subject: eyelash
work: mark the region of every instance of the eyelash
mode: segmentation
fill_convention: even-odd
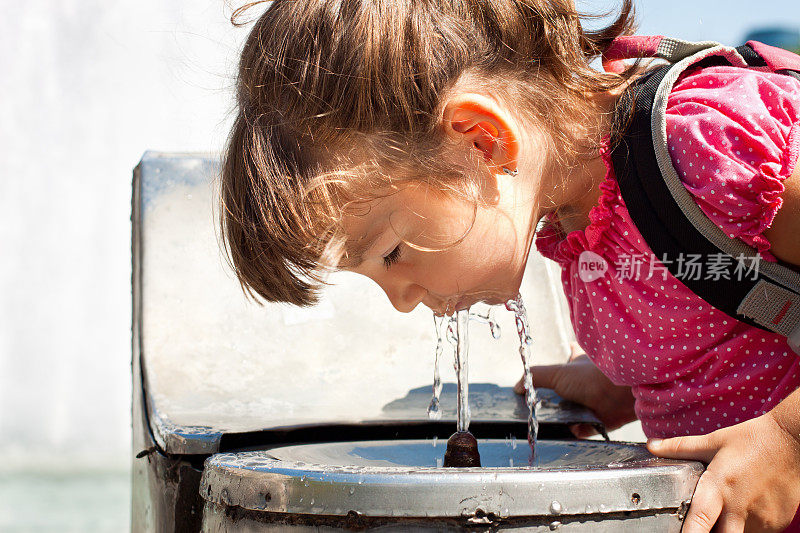
[[[400,256],[400,245],[398,245],[386,256],[383,258],[384,264],[387,269],[391,267],[391,265],[398,261]]]

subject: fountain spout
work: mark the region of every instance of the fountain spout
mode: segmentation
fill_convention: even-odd
[[[481,467],[480,457],[477,440],[469,431],[458,431],[451,436],[448,440],[443,465],[445,467]]]

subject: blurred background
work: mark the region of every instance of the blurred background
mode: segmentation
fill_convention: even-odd
[[[123,531],[128,527],[130,442],[130,205],[131,171],[145,150],[217,152],[223,146],[231,120],[233,75],[239,48],[248,30],[230,25],[231,4],[224,0],[122,0],[110,3],[93,0],[31,0],[27,2],[4,2],[0,30],[0,346],[0,531]],[[795,0],[774,0],[757,5],[742,0],[670,1],[641,0],[636,2],[641,34],[662,34],[690,40],[715,40],[735,46],[756,30],[760,40],[797,48],[800,16]],[[614,8],[615,2],[582,0],[579,6],[594,13]]]

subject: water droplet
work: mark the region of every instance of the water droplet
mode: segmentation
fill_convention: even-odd
[[[551,514],[559,515],[561,514],[563,510],[562,506],[559,502],[555,500],[551,502],[550,507],[549,509]]]
[[[440,409],[440,404],[438,398],[433,398],[427,410],[427,415],[430,420],[440,420],[442,416]]]
[[[499,339],[501,336],[501,329],[495,318],[495,307],[491,306],[487,309],[485,314],[470,311],[470,319],[478,322],[485,323],[489,326],[490,332],[494,339]]]
[[[499,340],[501,337],[501,329],[500,325],[493,321],[489,323],[490,329],[491,334],[494,339]]]

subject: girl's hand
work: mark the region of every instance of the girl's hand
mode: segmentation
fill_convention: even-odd
[[[717,531],[725,533],[781,531],[791,524],[800,500],[800,437],[789,433],[770,412],[757,418],[702,436],[689,436],[661,440],[653,439],[648,442],[648,451],[660,457],[703,461],[709,465],[697,485],[683,528],[683,533],[695,533]]]
[[[567,364],[531,366],[535,386],[553,389],[561,397],[581,404],[591,409],[604,424],[608,430],[616,429],[636,419],[634,408],[634,400],[630,387],[614,385],[591,361],[577,343],[572,343],[572,354]],[[583,424],[570,427],[577,438],[584,438],[596,433],[595,429],[588,425]],[[525,393],[523,378],[513,388],[520,395]]]

